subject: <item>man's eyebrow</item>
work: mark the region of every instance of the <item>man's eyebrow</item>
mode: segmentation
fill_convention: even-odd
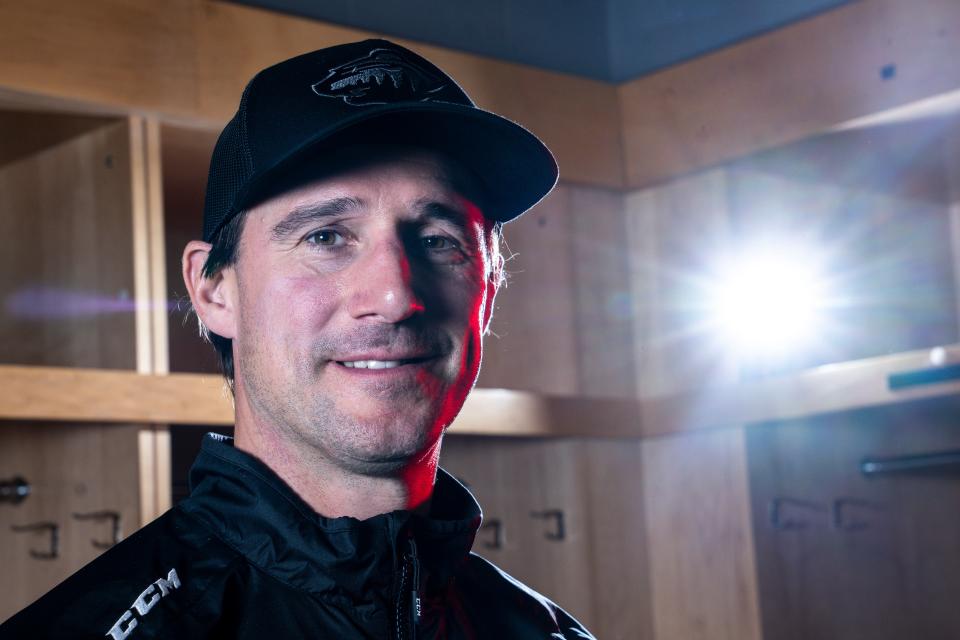
[[[421,211],[421,215],[427,219],[445,221],[454,225],[461,230],[467,230],[469,226],[468,214],[460,208],[442,203],[433,201],[421,201],[417,203],[417,208]]]
[[[291,210],[282,220],[272,227],[271,236],[273,240],[282,240],[303,227],[321,220],[362,209],[363,204],[359,199],[351,197],[340,197],[325,201],[300,205]]]

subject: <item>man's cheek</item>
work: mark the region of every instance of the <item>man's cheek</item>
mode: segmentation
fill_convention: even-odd
[[[276,295],[274,299],[280,301],[276,306],[276,312],[279,316],[279,321],[283,322],[297,328],[298,332],[318,333],[322,331],[336,310],[338,302],[334,283],[318,282],[306,279],[295,282]]]

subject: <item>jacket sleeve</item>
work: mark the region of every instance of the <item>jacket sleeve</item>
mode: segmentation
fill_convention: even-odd
[[[204,638],[207,624],[200,624],[192,614],[193,604],[202,588],[189,556],[171,535],[169,519],[160,518],[103,554],[28,607],[0,625],[0,640],[41,639],[47,640],[78,639],[146,640],[150,638]]]
[[[0,625],[0,640],[38,639],[51,640],[81,639],[144,640],[151,638],[203,638],[205,632],[192,615],[190,595],[184,592],[180,576],[174,567],[154,575],[132,566],[121,577],[111,577],[102,565],[95,561],[25,609]]]
[[[556,606],[555,614],[557,622],[565,640],[596,640],[595,636],[591,633],[578,621],[562,609]]]

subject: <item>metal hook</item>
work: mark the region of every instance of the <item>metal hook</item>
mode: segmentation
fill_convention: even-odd
[[[834,500],[832,507],[832,524],[837,530],[852,532],[866,529],[870,526],[866,521],[854,519],[848,517],[848,512],[852,509],[856,508],[877,511],[883,510],[880,506],[867,500],[855,498],[838,498]]]
[[[30,532],[49,531],[50,535],[50,544],[49,551],[37,551],[31,548],[30,553],[33,558],[44,560],[51,560],[59,557],[59,527],[56,523],[46,521],[22,525],[12,525],[11,529],[15,532],[19,533]]]
[[[786,507],[818,513],[823,513],[827,511],[826,507],[811,502],[790,498],[775,498],[770,501],[768,511],[769,521],[772,527],[777,530],[799,530],[806,529],[809,523],[805,521],[797,519],[792,519],[782,515]]]
[[[91,542],[94,547],[102,549],[107,549],[119,543],[122,539],[121,514],[115,511],[109,510],[103,510],[99,511],[86,513],[73,513],[72,517],[78,520],[91,520],[96,521],[111,520],[111,542],[103,542],[92,538]]]
[[[550,509],[541,511],[531,511],[529,516],[540,519],[555,519],[555,530],[544,534],[545,538],[557,541],[564,540],[566,536],[565,525],[565,519],[564,512],[559,509]]]
[[[485,529],[489,528],[494,530],[493,541],[484,541],[484,547],[490,549],[499,549],[503,548],[504,538],[504,527],[502,521],[498,519],[492,519],[482,525],[480,529]]]
[[[22,476],[17,476],[8,480],[4,480],[0,481],[0,503],[5,502],[9,502],[13,504],[18,504],[24,501],[31,493],[31,486]]]

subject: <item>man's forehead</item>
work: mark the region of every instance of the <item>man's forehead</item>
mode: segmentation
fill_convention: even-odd
[[[322,158],[287,175],[274,194],[248,210],[246,216],[256,227],[255,235],[266,241],[285,243],[310,226],[329,223],[348,217],[370,217],[383,203],[380,198],[386,196],[394,218],[414,223],[443,222],[458,227],[472,236],[471,228],[488,227],[479,198],[479,181],[456,162],[432,150],[413,147],[385,146],[357,146],[346,150],[334,159]],[[389,179],[399,177],[401,181],[394,183]]]
[[[297,200],[308,199],[324,189],[333,190],[344,187],[351,179],[388,177],[402,174],[415,180],[422,178],[424,187],[430,189],[439,186],[440,190],[463,198],[483,210],[483,190],[479,177],[452,158],[434,150],[410,146],[361,144],[324,153],[300,163],[275,181],[270,190],[260,202],[277,201],[288,207]]]

